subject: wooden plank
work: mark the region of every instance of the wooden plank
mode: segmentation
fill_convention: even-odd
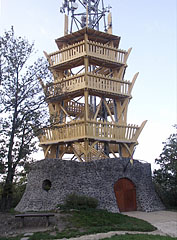
[[[70,147],[72,150],[74,154],[79,160],[80,162],[84,162],[83,161],[80,157],[77,152],[74,148],[73,146],[72,148],[72,144]]]
[[[134,76],[132,80],[131,85],[129,87],[128,93],[131,94],[131,92],[135,83],[136,80],[139,74],[139,72],[137,72]]]
[[[103,101],[110,116],[113,123],[115,123],[114,119],[113,118],[109,107],[105,99],[103,99]]]
[[[140,127],[136,132],[135,135],[135,139],[137,140],[143,129],[147,122],[147,120],[143,121]]]
[[[49,150],[50,150],[51,146],[50,144],[46,149],[44,153],[44,158],[46,158]]]
[[[96,120],[101,107],[102,103],[103,100],[101,99],[96,111],[96,112],[94,116],[94,120]]]

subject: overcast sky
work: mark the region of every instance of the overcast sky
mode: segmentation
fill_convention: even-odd
[[[126,50],[131,47],[133,48],[128,60],[128,67],[125,78],[130,81],[136,72],[140,73],[132,92],[133,98],[129,104],[128,119],[128,123],[140,124],[145,120],[149,120],[139,138],[139,144],[137,147],[134,158],[144,160],[151,163],[154,168],[154,160],[158,157],[162,150],[162,144],[175,129],[171,126],[177,123],[177,104],[176,95],[177,91],[176,80],[176,43],[176,0],[105,0],[105,5],[112,5],[111,9],[113,20],[113,34],[121,36],[120,48]],[[54,39],[63,36],[63,14],[60,13],[59,9],[62,4],[62,0],[0,0],[0,34],[9,29],[13,25],[17,36],[24,36],[32,42],[34,41],[37,52],[37,56],[43,56],[43,50],[49,53],[57,50]]]

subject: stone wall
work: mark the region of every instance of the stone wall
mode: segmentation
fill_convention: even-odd
[[[74,192],[78,194],[94,197],[99,200],[99,208],[114,212],[119,212],[114,191],[114,184],[121,178],[129,178],[136,186],[137,209],[144,211],[152,211],[164,209],[164,207],[156,194],[152,183],[151,170],[150,164],[146,163],[142,163],[134,159],[134,165],[128,164],[127,166],[128,160],[110,159],[99,160],[87,163],[83,162],[83,163],[71,161],[67,161],[55,159],[46,159],[37,162],[31,166],[31,170],[28,176],[28,182],[25,193],[16,208],[16,210],[21,212],[30,211],[47,211],[55,208],[57,204],[61,204],[64,202],[65,196]],[[51,183],[51,187],[49,191],[43,190],[43,184],[45,180],[49,180]]]

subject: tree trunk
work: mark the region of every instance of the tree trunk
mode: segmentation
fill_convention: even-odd
[[[15,170],[13,169],[13,165],[12,152],[13,150],[15,133],[17,116],[18,114],[17,110],[18,104],[18,68],[16,71],[17,74],[16,79],[16,85],[17,87],[15,95],[15,101],[13,117],[11,134],[9,143],[8,156],[7,155],[8,161],[8,172],[5,183],[3,187],[3,189],[1,201],[1,207],[0,207],[2,211],[5,211],[11,208],[12,207],[13,195],[13,181]]]

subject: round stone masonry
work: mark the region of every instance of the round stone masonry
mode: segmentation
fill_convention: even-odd
[[[75,193],[96,198],[98,200],[100,209],[106,209],[112,212],[119,212],[118,206],[114,190],[115,183],[120,179],[125,178],[132,181],[136,188],[136,198],[137,210],[150,211],[162,210],[164,207],[156,193],[152,181],[151,170],[151,166],[149,163],[145,163],[135,160],[132,166],[128,159],[106,159],[89,162],[80,162],[52,159],[44,159],[31,165],[31,170],[28,176],[28,181],[25,192],[21,200],[15,209],[20,212],[33,211],[46,211],[55,209],[58,204],[63,204],[65,199],[68,194]]]

